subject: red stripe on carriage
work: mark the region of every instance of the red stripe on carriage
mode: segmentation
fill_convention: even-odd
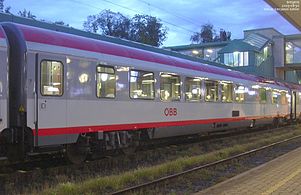
[[[102,131],[102,132],[109,131],[128,130],[132,130],[150,128],[166,127],[173,126],[184,126],[188,125],[205,124],[216,123],[229,122],[233,122],[245,120],[252,120],[245,117],[237,117],[235,118],[220,118],[214,119],[194,120],[180,121],[160,122],[144,123],[122,124],[109,125],[89,126],[70,127],[54,128],[42,128],[38,130],[38,136],[50,136],[66,134],[73,134],[86,133]],[[34,131],[33,129],[34,135],[36,135],[35,129]]]

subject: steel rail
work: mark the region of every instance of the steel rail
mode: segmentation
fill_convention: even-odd
[[[181,172],[166,176],[159,178],[155,180],[140,184],[130,187],[111,193],[111,195],[114,195],[127,193],[133,191],[162,182],[181,176],[203,169],[212,167],[229,161],[260,151],[283,143],[288,142],[295,139],[301,138],[301,135],[300,135],[285,139],[281,141],[276,142],[254,149],[235,155],[230,157],[213,162],[203,165],[192,168]]]

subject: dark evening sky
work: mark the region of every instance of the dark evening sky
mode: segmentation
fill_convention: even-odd
[[[83,29],[82,25],[88,15],[96,14],[105,9],[109,9],[113,11],[118,12],[130,17],[136,14],[146,14],[158,17],[168,28],[168,39],[164,42],[164,46],[190,44],[190,37],[193,32],[200,30],[201,25],[209,22],[214,25],[217,32],[221,28],[232,32],[232,39],[237,38],[242,38],[243,34],[243,30],[258,28],[272,27],[284,34],[295,34],[300,32],[275,11],[271,9],[269,5],[262,0],[173,0],[116,0],[61,0],[57,1],[47,0],[5,0],[5,6],[12,6],[11,12],[16,13],[20,10],[26,9],[31,11],[39,19],[43,19],[47,21],[51,21],[62,20],[74,28]]]

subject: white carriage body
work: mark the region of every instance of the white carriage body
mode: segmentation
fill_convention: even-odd
[[[155,128],[153,138],[158,138],[183,135],[196,134],[208,131],[250,126],[256,119],[256,124],[269,124],[276,118],[288,118],[291,111],[290,104],[272,104],[271,99],[271,93],[267,93],[267,102],[263,104],[258,101],[246,101],[242,103],[234,102],[206,102],[204,99],[205,93],[199,102],[186,102],[185,97],[185,77],[202,78],[202,87],[204,87],[204,80],[214,80],[220,82],[228,82],[238,85],[242,85],[249,89],[256,86],[268,89],[291,92],[289,86],[275,81],[271,81],[258,77],[245,74],[179,58],[98,40],[20,25],[16,25],[24,35],[27,47],[27,126],[32,129],[35,139],[35,146],[42,146],[73,143],[77,140],[79,134],[112,131],[146,129]],[[54,60],[63,63],[64,75],[63,84],[64,88],[62,96],[43,96],[41,92],[40,77],[40,65],[43,60]],[[155,80],[155,96],[154,100],[132,99],[129,94],[129,73],[132,69],[153,72]],[[117,77],[116,98],[112,99],[96,97],[96,67],[101,64],[114,67]],[[181,97],[179,101],[161,101],[160,96],[160,73],[170,73],[181,76]],[[3,89],[7,86],[5,68],[8,64],[4,59],[7,55],[5,38],[1,38],[0,43],[1,67],[0,103],[1,129],[6,127],[6,117],[7,109],[6,94]],[[79,78],[83,74],[87,74],[87,81],[82,83]],[[296,105],[296,114],[301,112],[299,104]],[[176,113],[170,114],[169,110],[176,109]],[[296,88],[296,98],[299,98],[299,92]],[[233,111],[239,114],[233,115]]]

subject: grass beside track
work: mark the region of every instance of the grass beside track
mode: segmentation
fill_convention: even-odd
[[[71,183],[69,182],[60,184],[52,188],[46,189],[42,192],[38,192],[38,194],[56,194],[60,195],[81,194],[102,194],[111,192],[116,191],[120,189],[140,183],[153,180],[167,175],[172,174],[203,164],[223,159],[234,155],[240,153],[262,146],[285,139],[298,135],[301,135],[301,126],[296,126],[293,130],[289,130],[283,134],[270,135],[270,137],[263,137],[258,139],[254,141],[251,136],[250,138],[252,142],[236,145],[222,149],[199,155],[193,156],[186,156],[154,166],[150,167],[141,167],[134,170],[129,171],[114,175],[90,179],[83,181],[80,183]]]

